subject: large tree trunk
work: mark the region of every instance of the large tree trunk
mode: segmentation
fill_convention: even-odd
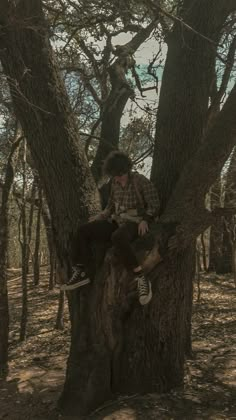
[[[28,145],[40,177],[50,211],[58,257],[63,269],[64,276],[70,275],[70,265],[68,259],[71,237],[76,231],[79,221],[87,218],[89,214],[96,214],[100,208],[100,202],[98,192],[81,145],[78,141],[78,129],[64,86],[54,59],[51,47],[48,40],[48,29],[43,16],[41,1],[24,0],[14,3],[3,0],[1,4],[0,22],[1,26],[0,39],[0,56],[3,68],[8,80],[15,112],[18,117],[27,138]],[[79,299],[70,305],[72,322],[78,315]]]
[[[167,56],[163,74],[159,110],[157,119],[156,142],[154,153],[154,159],[155,165],[152,166],[152,179],[157,184],[162,205],[162,209],[164,209],[185,164],[193,157],[203,139],[203,135],[207,120],[207,113],[211,86],[213,79],[215,64],[215,50],[208,42],[180,25],[175,25],[173,32],[169,35]],[[184,20],[197,31],[218,43],[222,26],[228,14],[232,7],[232,3],[218,0],[201,0],[197,2],[187,1],[183,2],[189,6],[183,14]]]
[[[43,17],[41,0],[37,0],[33,4],[28,0],[21,0],[14,4],[4,0],[1,6],[0,22],[5,27],[0,36],[0,57],[4,71],[7,76],[13,100],[15,112],[19,119],[27,138],[28,145],[39,174],[50,210],[57,247],[61,259],[67,258],[70,239],[78,224],[78,219],[85,219],[89,213],[96,213],[99,208],[99,196],[81,145],[78,142],[78,129],[64,86],[54,59],[51,47],[48,40],[48,30]],[[27,26],[26,21],[32,23]]]
[[[210,91],[215,65],[215,51],[205,40],[180,26],[176,25],[168,40],[168,52],[164,69],[160,94],[159,111],[157,117],[156,144],[154,151],[154,162],[151,176],[158,189],[161,203],[161,213],[164,210],[186,163],[194,156],[203,140],[205,132]],[[207,36],[217,43],[220,36],[220,30],[230,10],[226,7],[225,2],[204,1],[194,2],[185,1],[183,7],[183,19],[198,32]],[[192,283],[194,275],[195,259],[195,242],[192,249],[188,248],[183,256],[187,261],[191,260],[183,274],[184,278],[184,304],[186,312],[184,316],[186,327],[185,336],[186,350],[189,355],[191,348],[191,337]],[[176,307],[177,312],[180,303],[176,300]],[[195,205],[204,206],[203,201]],[[178,275],[178,267],[176,266],[176,275]]]
[[[17,138],[12,145],[12,149],[10,153],[6,169],[5,181],[2,188],[1,197],[0,220],[0,224],[1,228],[0,233],[0,375],[7,369],[8,361],[8,345],[9,323],[8,298],[7,279],[7,262],[8,240],[8,205],[9,197],[14,178],[15,168],[18,157],[18,151],[21,138]],[[17,135],[19,137],[18,132]]]
[[[140,308],[135,293],[129,292],[129,277],[119,264],[109,258],[97,276],[93,285],[73,294],[74,303],[80,298],[80,306],[72,324],[72,340],[65,385],[61,400],[61,407],[72,412],[85,414],[117,391],[129,393],[159,390],[165,391],[182,382],[185,350],[190,351],[192,279],[194,270],[193,259],[193,240],[215,220],[215,216],[202,207],[206,193],[219,174],[235,142],[236,118],[235,120],[236,90],[235,86],[221,112],[217,122],[208,134],[205,142],[200,148],[194,159],[188,162],[181,175],[161,219],[164,224],[157,225],[151,236],[152,242],[145,248],[151,250],[147,258],[141,261],[153,280],[154,296],[147,308]],[[158,250],[163,241],[163,236],[173,234],[167,222],[179,222],[174,240],[168,243],[172,250],[178,248],[169,255],[165,255],[163,262],[154,269],[158,261]],[[141,240],[141,247],[145,249],[144,240]]]
[[[160,155],[157,162],[164,172],[160,178],[159,187],[163,207],[162,220],[180,223],[185,233],[181,241],[182,245],[153,270],[158,260],[158,248],[156,241],[165,237],[165,245],[168,237],[173,231],[168,231],[168,225],[158,225],[146,239],[153,240],[145,246],[151,251],[148,259],[144,259],[145,268],[153,279],[154,296],[148,307],[143,308],[139,305],[136,293],[129,284],[129,276],[112,256],[108,255],[105,264],[98,273],[93,284],[71,294],[69,301],[72,326],[72,339],[64,390],[60,405],[66,410],[85,414],[108,398],[114,391],[131,393],[140,391],[167,390],[183,381],[184,355],[190,333],[192,280],[194,256],[193,243],[197,235],[206,228],[206,214],[201,218],[203,204],[206,191],[214,181],[230,151],[234,140],[236,91],[234,91],[223,110],[217,127],[209,135],[203,148],[199,150],[195,160],[188,162],[198,149],[204,125],[210,79],[208,73],[214,62],[213,48],[197,36],[175,28],[167,59],[167,68],[164,72],[159,117],[161,130],[160,137]],[[66,255],[69,235],[76,226],[76,216],[81,218],[94,208],[95,186],[82,152],[76,149],[76,127],[65,93],[51,57],[51,52],[46,40],[39,0],[34,2],[20,0],[14,10],[18,18],[3,21],[5,33],[0,38],[0,52],[5,72],[9,76],[15,108],[25,130],[33,156],[43,182],[58,243],[58,249]],[[206,0],[193,3],[190,14],[185,19],[191,24],[196,20],[195,29],[214,39],[227,14],[219,1]],[[167,154],[164,145],[164,125],[171,127],[165,138]],[[195,71],[196,67],[207,74],[202,77]],[[177,113],[179,102],[183,102],[181,112]],[[27,23],[27,29],[22,22],[22,16]],[[183,44],[183,33],[188,44]],[[170,88],[167,82],[168,77],[171,81]],[[186,101],[190,96],[193,103]],[[188,132],[185,136],[185,125]],[[217,165],[213,159],[217,157]],[[176,109],[171,105],[175,102]]]

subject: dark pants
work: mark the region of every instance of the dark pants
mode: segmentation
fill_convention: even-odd
[[[133,269],[139,266],[139,264],[132,250],[130,243],[138,237],[138,225],[132,222],[128,222],[119,227],[115,222],[110,222],[106,220],[100,221],[93,221],[80,226],[72,244],[72,261],[73,265],[78,264],[83,264],[86,271],[90,272],[92,249],[92,245],[101,243],[106,244],[111,242],[124,265],[128,270]]]

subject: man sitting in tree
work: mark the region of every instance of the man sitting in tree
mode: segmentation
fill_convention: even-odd
[[[139,301],[141,305],[148,304],[152,297],[151,283],[145,278],[143,270],[136,257],[132,249],[131,244],[137,237],[145,235],[149,229],[149,225],[157,216],[159,208],[159,201],[157,192],[153,184],[144,176],[136,172],[132,172],[132,163],[129,157],[120,151],[116,151],[109,154],[104,163],[104,174],[111,178],[111,187],[110,196],[106,208],[99,214],[91,218],[89,222],[80,226],[72,245],[72,252],[73,274],[68,283],[62,286],[62,290],[72,290],[84,285],[90,283],[89,275],[91,263],[91,246],[95,241],[100,242],[107,242],[111,240],[116,251],[127,270],[132,270],[134,277],[137,282],[139,297]]]

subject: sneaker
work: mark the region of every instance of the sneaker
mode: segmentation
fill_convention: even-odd
[[[90,283],[90,279],[89,278],[84,270],[84,267],[80,265],[73,267],[72,268],[73,273],[69,281],[61,286],[61,290],[66,291],[75,289]]]
[[[141,305],[145,305],[149,303],[152,298],[152,293],[151,282],[149,281],[145,278],[143,273],[142,272],[136,276],[136,281],[137,279],[138,285],[139,301]]]

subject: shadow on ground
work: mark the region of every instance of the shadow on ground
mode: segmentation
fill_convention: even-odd
[[[186,361],[186,371],[184,387],[167,394],[159,395],[155,394],[124,396],[107,403],[89,416],[85,420],[124,420],[189,419],[193,420],[210,419],[214,420],[227,419],[236,419],[236,292],[232,279],[228,276],[202,275],[201,286],[201,298],[198,303],[195,299],[193,319],[193,358]],[[58,398],[62,389],[69,346],[69,327],[67,307],[65,313],[65,331],[58,331],[54,329],[59,291],[48,291],[47,276],[44,276],[42,283],[36,290],[31,284],[29,296],[29,308],[28,337],[24,343],[18,342],[21,304],[20,284],[19,280],[9,280],[11,324],[11,357],[9,373],[5,379],[0,380],[0,419],[19,420],[79,420],[79,417],[62,417],[57,411],[56,406]]]

